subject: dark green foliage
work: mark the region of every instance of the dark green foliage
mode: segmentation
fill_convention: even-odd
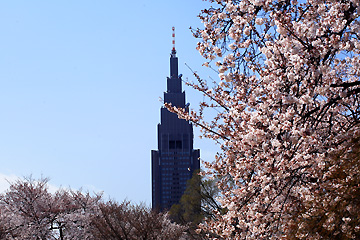
[[[195,234],[195,230],[198,228],[198,224],[202,222],[204,218],[212,218],[214,210],[222,211],[220,204],[215,200],[219,193],[219,190],[216,185],[216,180],[206,179],[200,175],[198,170],[197,172],[194,172],[193,176],[187,183],[187,187],[181,199],[179,204],[174,204],[171,208],[169,212],[171,219],[177,223],[189,226],[189,233],[193,238],[198,239],[202,237]]]

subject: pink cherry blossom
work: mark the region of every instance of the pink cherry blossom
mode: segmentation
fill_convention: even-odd
[[[206,96],[209,100],[200,103],[199,109],[188,112],[165,105],[171,110],[202,128],[203,136],[214,140],[220,145],[221,151],[214,160],[204,163],[208,168],[207,174],[220,177],[219,188],[222,194],[219,200],[227,211],[223,213],[217,212],[217,219],[209,219],[200,227],[224,239],[279,239],[290,238],[296,224],[299,239],[317,239],[319,233],[306,233],[302,230],[306,224],[297,222],[295,216],[299,209],[304,209],[303,217],[315,214],[310,204],[325,199],[321,191],[326,191],[330,197],[348,186],[346,181],[336,182],[329,179],[342,167],[336,162],[330,165],[329,154],[343,154],[340,159],[347,157],[343,153],[351,148],[350,140],[360,136],[359,104],[360,82],[360,47],[359,28],[360,1],[356,0],[309,0],[305,1],[241,0],[232,1],[220,0],[209,0],[214,6],[203,11],[199,16],[204,23],[206,36],[203,29],[194,30],[194,35],[200,39],[197,48],[210,67],[216,60],[220,75],[218,83],[210,84],[194,72],[197,82],[188,84]],[[339,233],[355,234],[360,227],[344,216]],[[329,214],[322,227],[328,231],[336,228],[336,215]],[[208,108],[217,110],[216,117],[211,120],[205,113]],[[333,202],[324,200],[325,206],[334,206]],[[332,201],[342,201],[340,196]],[[353,176],[349,167],[349,175]]]

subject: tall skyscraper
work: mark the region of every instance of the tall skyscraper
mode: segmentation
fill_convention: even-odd
[[[186,188],[187,181],[191,178],[194,171],[200,168],[200,149],[193,149],[193,127],[191,123],[185,120],[178,118],[176,114],[169,112],[165,107],[160,108],[161,120],[158,125],[158,150],[151,150],[152,172],[152,208],[161,210],[170,209],[172,205],[178,203]],[[176,56],[175,43],[173,39],[173,48],[170,57],[170,77],[167,78],[167,90],[164,94],[164,101],[178,107],[185,108],[185,93],[182,89],[182,84],[181,75],[178,75],[178,59]],[[174,32],[172,37],[175,37]]]

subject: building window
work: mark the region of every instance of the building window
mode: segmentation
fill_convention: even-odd
[[[169,143],[169,149],[175,149],[176,147],[176,142],[172,140],[170,140]]]
[[[176,143],[176,149],[182,149],[182,141],[177,140]]]
[[[180,149],[181,151],[182,147],[182,142],[183,141],[179,140],[174,141],[176,140],[170,140],[169,143],[169,149]]]

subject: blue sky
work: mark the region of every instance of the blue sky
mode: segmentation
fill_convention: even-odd
[[[166,0],[144,1],[86,0],[22,1],[0,1],[0,140],[0,189],[5,188],[4,179],[12,180],[20,176],[49,177],[53,186],[80,188],[91,191],[104,191],[105,195],[120,201],[124,199],[151,204],[150,167],[150,150],[156,148],[156,126],[159,121],[160,98],[166,88],[166,78],[169,73],[169,56],[171,48],[171,27],[176,26],[176,44],[179,60],[179,71],[190,80],[194,80],[184,62],[201,73],[207,74],[208,69],[201,67],[203,60],[195,48],[197,40],[192,36],[189,27],[202,26],[196,15],[209,4],[200,0],[170,1]],[[215,149],[210,141],[200,140],[196,129],[195,146],[201,149],[202,158],[210,161]],[[186,87],[187,100],[194,106],[202,99],[199,93]]]

